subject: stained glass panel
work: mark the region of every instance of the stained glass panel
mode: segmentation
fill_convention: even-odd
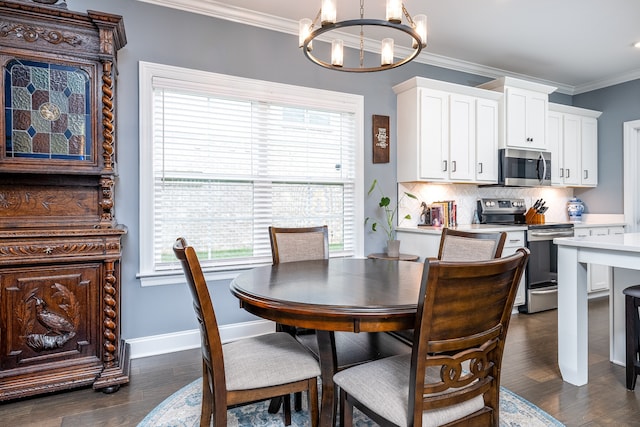
[[[7,158],[57,159],[64,160],[91,160],[91,137],[90,80],[88,74],[80,68],[23,60],[13,60],[7,66],[4,73],[5,101],[6,139],[5,153]]]

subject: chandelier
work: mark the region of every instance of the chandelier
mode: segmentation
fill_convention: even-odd
[[[409,62],[418,56],[427,41],[427,15],[417,15],[411,17],[401,0],[386,0],[386,19],[364,19],[364,0],[360,0],[360,18],[336,22],[337,0],[322,0],[321,8],[314,20],[304,18],[299,21],[299,46],[303,51],[304,55],[313,62],[325,68],[348,72],[369,72],[386,70],[400,66]],[[331,41],[331,56],[330,61],[321,59],[313,54],[313,40],[322,34],[350,27],[360,27],[359,36],[359,65],[349,67],[344,65],[344,40],[336,38]],[[396,59],[394,55],[394,38],[387,37],[382,39],[380,46],[380,65],[365,65],[364,51],[365,37],[365,29],[370,30],[374,27],[384,27],[385,31],[390,29],[393,34],[400,32],[408,35],[412,46],[410,52],[402,58]],[[402,24],[402,16],[406,18],[407,24]]]

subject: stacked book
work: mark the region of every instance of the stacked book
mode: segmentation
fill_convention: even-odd
[[[452,227],[457,226],[457,206],[454,200],[448,200],[446,201],[439,201],[431,203],[429,207],[429,218],[425,218],[425,224],[419,224],[423,226]]]

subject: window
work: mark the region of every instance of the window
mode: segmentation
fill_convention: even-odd
[[[361,96],[266,82],[141,62],[140,67],[140,157],[140,275],[144,283],[158,277],[182,273],[171,248],[177,236],[184,236],[198,251],[203,270],[220,272],[240,269],[271,262],[268,225],[296,227],[327,224],[329,228],[330,255],[335,256],[362,256],[362,131],[363,101]]]

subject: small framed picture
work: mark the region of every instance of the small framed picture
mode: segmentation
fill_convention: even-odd
[[[389,116],[372,115],[373,152],[373,163],[389,163],[389,151],[390,139]]]

